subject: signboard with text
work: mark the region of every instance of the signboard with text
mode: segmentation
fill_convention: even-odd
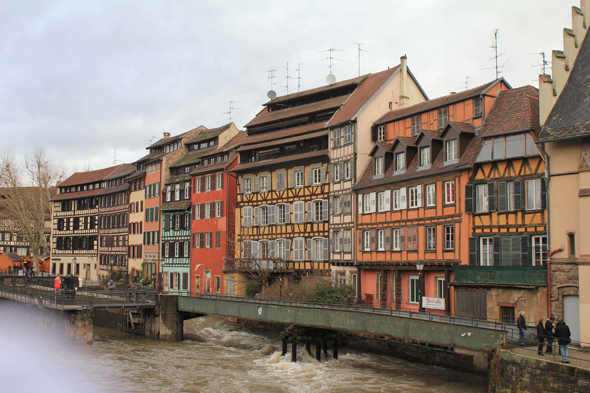
[[[445,310],[445,300],[444,298],[422,297],[422,307],[424,308],[441,310]]]

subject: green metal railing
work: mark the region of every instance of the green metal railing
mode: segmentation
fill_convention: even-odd
[[[544,266],[458,266],[454,268],[454,281],[465,283],[494,283],[517,284],[547,284],[547,268]]]

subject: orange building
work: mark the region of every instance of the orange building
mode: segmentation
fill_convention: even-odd
[[[25,265],[25,260],[16,254],[9,252],[0,252],[0,271],[7,271],[8,269],[13,270],[22,270]]]

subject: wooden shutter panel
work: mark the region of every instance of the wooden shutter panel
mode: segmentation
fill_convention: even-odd
[[[294,172],[295,171],[293,171],[289,173],[289,186],[290,188],[294,188],[295,187]]]
[[[205,203],[201,203],[200,206],[200,218],[203,219],[205,218],[205,205],[206,205]]]
[[[329,237],[330,251],[333,252],[334,250],[334,232],[330,231],[329,233]]]
[[[242,177],[240,180],[240,193],[242,193],[243,194],[245,190],[244,189],[244,180]]]
[[[217,176],[213,174],[212,176],[211,174],[211,190],[216,190],[216,178]]]
[[[422,207],[422,185],[418,185],[416,186],[417,194],[417,207]]]
[[[320,171],[320,175],[321,179],[320,180],[321,184],[325,184],[326,182],[326,168],[322,166]]]
[[[307,222],[311,222],[313,219],[313,202],[309,201],[307,203]]]
[[[490,212],[496,210],[496,204],[495,187],[495,183],[489,183],[487,184],[488,188],[488,208]]]
[[[332,183],[334,182],[334,165],[330,164],[329,167],[329,182]],[[338,165],[337,163],[336,165]]]
[[[206,236],[204,232],[202,234],[201,232],[200,239],[200,248],[205,248],[206,244],[205,245]]]
[[[253,179],[254,183],[254,190],[255,192],[259,192],[259,179],[258,177],[254,177]]]
[[[362,230],[358,230],[357,232],[358,238],[358,250],[361,251],[363,250],[363,232]]]
[[[201,184],[200,190],[201,192],[205,192],[205,187],[206,179],[205,177],[201,177],[200,186]]]
[[[544,177],[540,179],[541,191],[541,208],[543,209],[547,209],[547,199],[546,184],[546,180],[548,180]]]
[[[285,260],[291,260],[291,240],[286,240],[285,243]]]
[[[497,208],[498,212],[503,212],[507,211],[507,192],[506,182],[498,182],[498,189]]]
[[[312,251],[312,247],[313,243],[312,239],[307,239],[307,258],[308,260],[312,260],[313,253]]]
[[[375,251],[376,249],[376,231],[375,229],[371,229],[370,232],[370,249],[371,251]]]
[[[469,237],[468,241],[469,251],[469,265],[472,266],[477,266],[477,237]]]
[[[390,198],[391,194],[391,190],[385,190],[384,193],[384,211],[390,211],[391,206],[391,202]]]
[[[344,177],[344,173],[343,168],[344,170],[344,166],[343,162],[341,162],[337,164],[339,168],[339,177],[340,181],[342,181]]]
[[[405,238],[406,228],[400,228],[400,249],[401,251],[405,250]]]
[[[363,197],[360,193],[358,196],[358,214],[363,214],[363,205],[362,203]]]
[[[522,181],[516,180],[514,182],[514,209],[517,210],[521,210],[523,209],[525,204],[523,199],[522,196]]]
[[[221,189],[223,189],[224,181],[224,174],[222,173],[220,173],[220,184],[216,185]]]
[[[391,250],[391,233],[392,233],[390,228],[386,228],[385,230],[384,228],[384,249],[387,250]]]
[[[223,201],[218,202],[220,203],[220,217],[224,217],[224,210],[223,205],[224,205]]]
[[[327,238],[324,238],[323,241],[323,260],[329,260],[329,243]]]
[[[468,184],[466,185],[465,186],[465,212],[468,213],[473,213],[474,209],[473,202],[473,185],[469,184]]]
[[[510,266],[512,265],[511,256],[511,244],[510,237],[508,236],[503,236],[500,238],[501,244],[501,262],[502,266]]]
[[[521,237],[521,266],[531,266],[531,258],[529,254],[529,239],[530,239],[528,235],[524,235],[522,236]]]
[[[407,188],[405,187],[400,189],[400,209],[407,209]]]
[[[310,168],[308,169],[307,170],[307,183],[306,181],[307,186],[310,186],[312,183],[312,169]]]
[[[377,142],[377,126],[372,126],[371,129],[371,138],[372,142]]]
[[[254,207],[254,226],[259,226],[260,224],[260,208],[258,207]]]
[[[328,199],[324,199],[323,201],[322,199],[322,220],[324,221],[328,221],[329,217],[328,216]]]
[[[494,238],[493,236],[493,265],[496,266],[501,266],[500,251],[500,238],[499,236],[495,236]]]

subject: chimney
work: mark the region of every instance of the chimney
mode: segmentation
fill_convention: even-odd
[[[408,77],[407,68],[407,59],[406,55],[400,56],[400,65],[401,69],[400,76],[400,95],[399,99],[400,107],[403,108],[408,106],[409,97],[407,95],[407,81]]]
[[[163,134],[163,138],[165,139],[170,137],[170,133],[168,132],[164,132]]]

